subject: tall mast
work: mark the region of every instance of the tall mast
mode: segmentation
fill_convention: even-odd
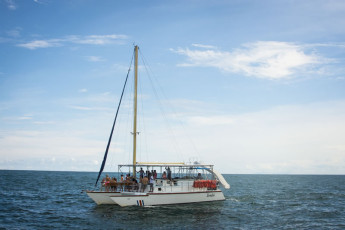
[[[133,136],[133,177],[136,178],[136,146],[137,128],[137,91],[138,73],[138,46],[135,46],[135,62],[134,81],[134,109]]]

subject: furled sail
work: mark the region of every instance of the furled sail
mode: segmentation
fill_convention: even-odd
[[[118,114],[121,104],[124,93],[126,86],[128,78],[130,72],[130,68],[129,67],[128,72],[126,78],[121,95],[118,107],[116,113],[115,117],[111,131],[110,135],[106,149],[104,156],[99,173],[96,181],[95,186],[97,186],[98,181],[103,171],[106,161],[108,153],[108,152],[112,138],[113,133],[115,126]],[[131,66],[132,62],[130,65]],[[133,58],[132,59],[133,61]]]

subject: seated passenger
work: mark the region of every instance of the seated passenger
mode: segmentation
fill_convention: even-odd
[[[101,192],[104,186],[105,188],[106,179],[107,178],[103,178],[101,182],[101,190],[100,188]]]
[[[167,179],[167,176],[165,171],[164,170],[162,177],[163,179]]]
[[[198,180],[202,180],[203,179],[200,172],[199,174],[198,172],[198,176],[195,178]]]
[[[132,187],[133,191],[138,191],[139,187],[138,185],[138,181],[134,178],[132,178]]]
[[[108,192],[110,188],[110,185],[109,184],[111,179],[107,174],[106,176],[104,185],[105,187],[105,191],[107,191]]]

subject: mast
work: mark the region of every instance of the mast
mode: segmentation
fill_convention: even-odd
[[[135,46],[135,62],[134,81],[134,109],[133,136],[133,177],[136,178],[136,146],[137,128],[137,92],[138,74],[138,46]]]

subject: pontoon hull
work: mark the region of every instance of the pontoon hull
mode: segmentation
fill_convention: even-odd
[[[118,195],[121,193],[119,192],[110,192],[92,191],[86,191],[87,194],[91,199],[95,201],[95,203],[99,205],[104,204],[116,204],[111,198],[111,196]]]
[[[146,206],[165,205],[172,204],[191,203],[213,201],[217,201],[226,200],[221,190],[217,190],[215,191],[192,192],[178,193],[151,193],[136,195],[127,195],[121,194],[113,195],[110,197],[113,202],[123,207],[126,206]]]

